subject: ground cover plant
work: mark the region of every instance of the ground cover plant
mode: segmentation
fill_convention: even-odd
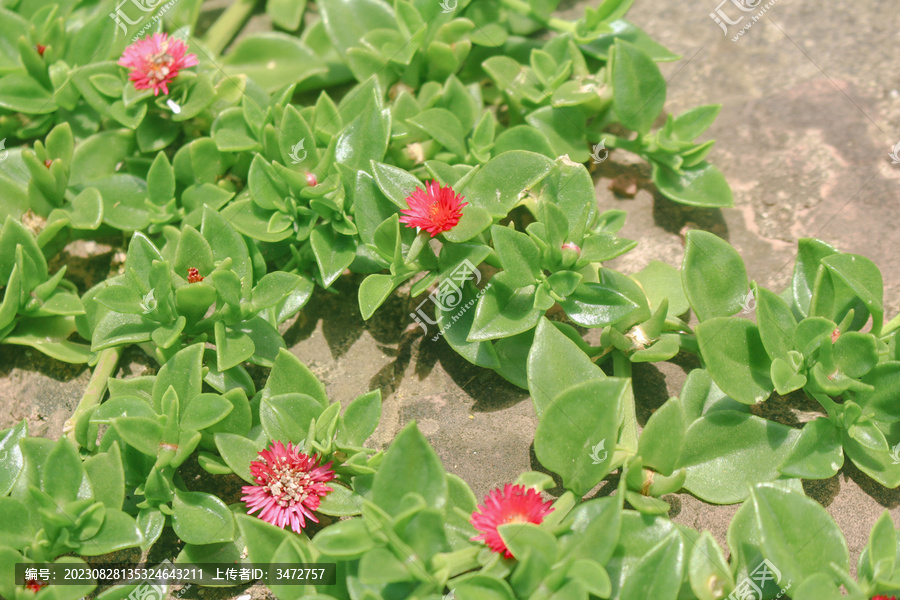
[[[697,142],[720,109],[708,104],[677,115],[664,114],[666,84],[656,63],[679,59],[625,19],[630,1],[605,0],[573,22],[554,16],[557,1],[346,0],[235,2],[197,36],[201,2],[0,0],[0,134],[6,143],[0,162],[0,282],[0,340],[94,369],[89,384],[59,441],[29,436],[25,421],[0,433],[0,596],[12,599],[143,598],[161,591],[142,581],[113,586],[47,584],[37,576],[15,583],[15,563],[85,566],[96,557],[132,548],[148,552],[168,531],[183,542],[173,564],[336,564],[335,584],[266,582],[277,599],[665,599],[886,597],[900,590],[900,541],[888,514],[878,521],[852,575],[845,537],[822,506],[804,494],[801,481],[833,477],[847,458],[883,487],[900,487],[900,316],[886,320],[882,274],[872,261],[808,237],[800,240],[791,284],[774,292],[749,279],[742,257],[725,240],[703,230],[688,231],[681,270],[659,262],[629,275],[604,265],[637,245],[620,236],[626,213],[598,207],[590,166],[619,149],[646,159],[655,188],[674,203],[713,208],[732,205],[731,190],[708,158],[714,142]],[[320,289],[355,273],[360,314],[368,320],[395,292],[417,299],[411,321],[470,361],[529,391],[538,420],[533,449],[545,472],[529,471],[480,500],[459,476],[448,473],[413,421],[383,449],[365,446],[381,419],[381,393],[372,390],[342,407],[287,346],[282,332]],[[639,431],[631,379],[633,363],[668,361],[681,353],[694,354],[701,365]],[[120,270],[88,289],[47,265],[72,240],[115,239],[125,254]],[[712,504],[739,504],[724,549],[710,535],[672,522],[664,495],[682,490]],[[797,428],[760,416],[752,408],[794,391],[819,404],[821,415]],[[154,375],[115,378],[122,351],[133,345],[159,365]],[[192,458],[223,486],[220,494],[194,489],[183,467]],[[279,31],[236,37],[254,9],[266,11]],[[616,471],[615,494],[588,496]]]

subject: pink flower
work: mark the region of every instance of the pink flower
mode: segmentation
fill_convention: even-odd
[[[196,54],[186,54],[188,46],[182,40],[175,38],[170,39],[166,33],[156,33],[132,44],[126,48],[117,64],[130,69],[129,77],[137,90],[153,89],[156,97],[161,89],[165,95],[169,93],[168,84],[174,80],[180,70],[197,65],[198,61]]]
[[[318,467],[318,457],[311,457],[301,452],[289,442],[286,447],[281,441],[273,441],[268,450],[261,450],[258,454],[261,460],[251,462],[250,468],[256,485],[242,486],[242,499],[249,506],[248,515],[262,509],[257,517],[283,529],[289,523],[293,531],[300,533],[306,525],[306,518],[318,524],[318,520],[312,513],[320,506],[320,498],[333,490],[324,483],[333,480],[336,474],[331,470],[332,462]]]
[[[400,211],[404,214],[398,219],[408,227],[418,227],[430,233],[432,238],[442,232],[450,230],[457,225],[462,215],[462,208],[469,203],[460,201],[465,198],[457,194],[450,186],[443,188],[436,180],[426,185],[425,191],[418,187],[406,200],[410,208]]]
[[[507,559],[513,557],[497,530],[500,525],[511,523],[527,523],[540,524],[547,515],[554,510],[549,501],[543,502],[537,490],[520,485],[505,484],[503,490],[495,489],[485,497],[484,505],[479,505],[470,520],[474,528],[482,532],[479,536],[473,537],[472,540],[482,540],[495,552],[504,554]]]

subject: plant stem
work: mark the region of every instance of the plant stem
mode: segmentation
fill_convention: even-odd
[[[883,337],[899,327],[900,327],[900,313],[883,326],[879,336]]]
[[[643,146],[640,139],[638,138],[631,140],[605,132],[594,136],[589,136],[589,142],[594,142],[601,141],[598,139],[590,139],[594,137],[599,138],[601,134],[606,141],[607,148],[616,148],[626,150],[639,155],[643,148]]]
[[[208,49],[219,56],[227,45],[235,36],[249,18],[257,4],[259,0],[237,0],[224,11],[204,36],[203,40]]]
[[[620,351],[613,351],[613,358],[614,376],[618,377],[629,378],[632,376],[632,363],[625,354]]]
[[[555,17],[551,17],[547,19],[542,17],[534,11],[529,3],[523,0],[501,0],[501,4],[512,10],[537,21],[549,28],[559,32],[565,32],[574,33],[576,29],[576,23]]]
[[[832,400],[827,395],[807,392],[807,396],[812,396],[825,410],[829,418],[833,424],[838,425],[838,407],[839,405]]]
[[[425,245],[429,243],[429,234],[424,230],[420,230],[410,246],[406,259],[409,262],[416,262]]]
[[[699,346],[695,335],[687,334],[678,334],[681,349],[699,356],[700,354]]]
[[[110,348],[102,351],[82,398],[72,415],[65,423],[63,429],[64,434],[73,442],[77,443],[75,439],[75,426],[79,418],[91,408],[100,404],[107,388],[108,379],[113,376],[120,360],[124,346]]]

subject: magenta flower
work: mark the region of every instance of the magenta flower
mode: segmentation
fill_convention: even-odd
[[[300,533],[306,525],[306,519],[318,523],[312,512],[318,509],[322,497],[333,490],[324,484],[335,478],[330,462],[323,466],[318,466],[318,457],[311,457],[301,452],[289,442],[286,446],[281,441],[273,441],[268,450],[261,450],[258,454],[261,460],[251,462],[250,469],[256,484],[242,487],[243,496],[241,500],[247,503],[249,515],[260,509],[259,518],[283,529],[289,524],[294,532]]]
[[[129,77],[137,90],[153,89],[156,97],[161,89],[165,95],[169,93],[168,84],[173,81],[181,70],[198,64],[197,54],[186,54],[188,47],[182,40],[170,37],[165,33],[156,33],[132,44],[126,48],[117,64],[130,69]]]
[[[540,524],[547,515],[554,510],[549,501],[544,502],[536,490],[520,485],[505,484],[503,490],[497,489],[490,492],[485,498],[484,504],[477,507],[470,520],[474,528],[483,533],[472,538],[473,541],[482,540],[495,552],[503,554],[507,558],[513,557],[498,531],[500,525],[511,523],[527,523]]]
[[[425,191],[418,187],[406,200],[410,208],[400,211],[404,214],[398,219],[408,227],[417,227],[430,233],[432,238],[442,232],[450,230],[457,225],[462,215],[462,208],[469,203],[460,201],[465,197],[458,195],[450,186],[443,188],[436,180],[426,185]]]

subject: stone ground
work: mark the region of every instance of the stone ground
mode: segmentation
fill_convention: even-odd
[[[888,153],[900,137],[900,55],[893,54],[900,28],[900,13],[892,0],[860,0],[849,5],[808,0],[778,0],[736,43],[731,41],[739,26],[731,26],[727,38],[710,17],[717,1],[689,2],[638,0],[628,18],[685,59],[661,66],[668,83],[667,110],[676,114],[702,103],[722,103],[721,114],[707,135],[718,140],[710,158],[724,172],[735,194],[735,208],[716,211],[683,207],[660,197],[642,184],[634,199],[616,197],[607,187],[618,172],[642,173],[623,153],[613,153],[597,176],[599,206],[628,210],[629,220],[621,235],[640,241],[639,247],[613,265],[627,274],[639,270],[654,258],[678,266],[684,250],[679,232],[686,226],[708,229],[728,239],[744,256],[750,277],[778,291],[788,282],[798,237],[817,236],[846,251],[870,256],[884,273],[887,318],[896,314],[900,300],[900,266],[895,227],[900,211],[895,202],[900,166],[892,165]],[[331,397],[345,403],[372,388],[383,390],[383,419],[373,441],[385,445],[405,423],[415,419],[449,470],[465,479],[479,497],[527,470],[539,468],[531,448],[536,420],[527,394],[492,373],[470,365],[442,343],[422,337],[407,315],[414,305],[397,294],[367,323],[360,318],[354,291],[358,281],[347,279],[335,285],[340,294],[318,293],[285,336],[291,349],[324,381]],[[88,382],[89,372],[15,347],[0,346],[0,429],[26,417],[34,434],[56,438]],[[900,492],[882,488],[849,464],[832,479],[807,483],[806,492],[822,503],[844,531],[854,564],[876,519],[886,507],[900,523]],[[679,393],[689,361],[634,367],[634,382],[640,424],[668,397]],[[675,522],[712,533],[724,547],[726,528],[738,506],[710,506],[684,493],[669,497]],[[794,399],[772,400],[765,406],[766,414],[794,422],[812,407]],[[142,373],[150,363],[137,352],[130,353],[122,374]],[[74,251],[66,264],[96,279],[96,264],[87,265]],[[576,17],[585,3],[563,0],[562,15]],[[199,597],[225,598],[245,591],[203,589]],[[721,8],[732,19],[743,13],[729,2]],[[253,587],[254,599],[265,592]],[[112,260],[112,250],[100,260]],[[264,16],[255,25],[266,27]]]

